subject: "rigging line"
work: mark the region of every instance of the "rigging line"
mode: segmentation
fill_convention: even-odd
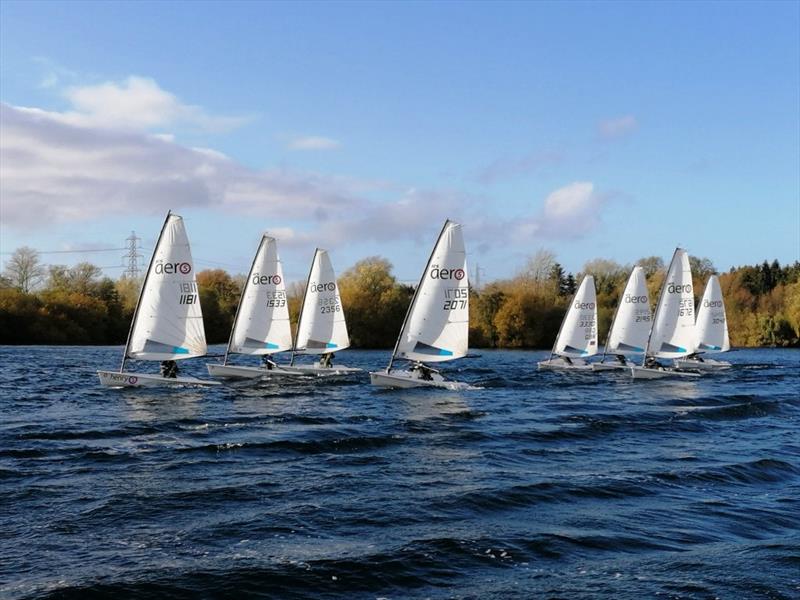
[[[124,250],[127,248],[104,248],[100,249],[80,250],[66,250],[44,251],[35,251],[39,254],[62,254],[75,253],[79,254],[118,251]],[[15,252],[0,252],[0,254],[5,255],[11,255]]]

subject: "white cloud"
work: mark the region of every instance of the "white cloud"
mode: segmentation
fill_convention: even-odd
[[[509,231],[513,231],[515,238],[519,240],[534,237],[573,239],[588,235],[600,225],[603,207],[613,198],[611,194],[597,194],[592,182],[573,182],[550,193],[545,199],[542,209],[531,218],[518,221]]]
[[[274,168],[259,170],[247,168],[214,149],[182,147],[171,136],[70,121],[64,114],[0,104],[0,193],[3,225],[18,231],[34,228],[51,228],[105,217],[138,214],[161,215],[167,209],[207,208],[218,214],[250,215],[266,221],[287,245],[319,245],[332,248],[358,243],[381,244],[407,240],[427,246],[431,233],[448,217],[466,224],[474,248],[513,244],[530,245],[530,236],[568,239],[587,234],[597,225],[601,208],[608,196],[598,195],[590,182],[574,182],[548,195],[539,213],[513,223],[491,216],[491,199],[456,190],[411,188],[388,183]]]
[[[288,148],[292,150],[328,150],[335,149],[340,147],[340,142],[330,138],[318,136],[306,136],[302,137],[298,137],[291,140],[288,145]]]
[[[600,139],[607,140],[611,140],[620,138],[630,134],[638,128],[638,121],[634,115],[624,115],[624,116],[602,120],[598,123],[597,132]]]
[[[95,124],[76,124],[59,113],[0,104],[0,118],[3,134],[0,138],[0,189],[4,224],[17,227],[44,226],[65,221],[136,212],[161,212],[168,207],[196,206],[219,207],[242,213],[289,219],[323,220],[331,213],[351,213],[365,204],[357,193],[370,188],[367,181],[353,186],[347,179],[273,169],[257,171],[240,165],[214,150],[181,146],[165,136],[108,128]]]
[[[71,86],[62,93],[70,103],[72,109],[63,113],[50,113],[52,118],[73,125],[118,129],[145,130],[169,126],[183,126],[211,132],[226,131],[241,126],[248,118],[210,115],[199,106],[184,104],[173,94],[164,90],[151,78],[132,76],[121,82],[106,82],[94,85]]]

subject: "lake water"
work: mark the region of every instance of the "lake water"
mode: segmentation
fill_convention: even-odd
[[[337,381],[240,384],[209,389],[113,390],[100,388],[94,369],[117,369],[122,348],[0,347],[0,597],[46,598],[134,597],[139,598],[339,597],[356,598],[799,598],[800,590],[800,350],[751,350],[728,353],[733,370],[688,381],[631,381],[628,375],[537,372],[536,361],[548,355],[542,352],[486,351],[447,368],[447,375],[480,388],[464,392],[433,390],[382,391],[369,386],[367,374]],[[389,352],[347,351],[336,356],[339,363],[370,369],[384,368]],[[205,359],[183,362],[183,373],[205,376]]]

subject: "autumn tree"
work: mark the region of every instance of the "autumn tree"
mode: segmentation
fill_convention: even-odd
[[[386,259],[379,257],[370,257],[360,261],[343,273],[338,282],[343,306],[353,346],[368,348],[388,348],[393,347],[413,293],[413,287],[399,284],[392,274],[392,265]]]

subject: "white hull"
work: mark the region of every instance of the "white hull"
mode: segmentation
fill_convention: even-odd
[[[705,358],[702,361],[694,359],[690,359],[676,359],[674,362],[675,367],[681,369],[692,369],[704,371],[713,371],[731,368],[731,363],[724,361],[718,361],[713,359]]]
[[[696,378],[702,376],[698,373],[687,371],[682,371],[674,369],[662,368],[654,368],[638,366],[632,366],[631,369],[632,379],[660,379],[670,377]]]
[[[279,376],[288,375],[286,376],[296,375],[296,373],[285,370],[281,367],[276,367],[270,370],[262,366],[255,367],[234,365],[225,365],[214,363],[209,363],[206,365],[210,376],[216,377],[238,379],[256,379],[273,375]]]
[[[339,376],[362,372],[363,370],[359,368],[343,366],[338,366],[324,367],[316,363],[303,365],[282,366],[281,370],[298,375],[321,376]]]
[[[571,362],[568,362],[561,357],[556,357],[552,359],[538,362],[538,368],[541,370],[557,370],[572,371],[576,370],[581,371],[588,371],[592,370],[592,365],[581,359],[571,359]]]
[[[618,362],[615,360],[612,362],[608,362],[592,363],[591,366],[592,371],[617,371],[630,369],[632,365],[628,364],[623,364]]]
[[[370,375],[371,384],[379,387],[398,388],[416,388],[425,387],[440,388],[452,390],[461,390],[468,389],[469,385],[465,383],[446,381],[439,373],[432,373],[430,380],[420,379],[418,372],[397,370],[390,373],[386,371],[376,372],[371,372]]]
[[[214,381],[202,380],[191,377],[185,377],[167,378],[154,374],[110,371],[97,371],[101,384],[108,387],[154,387],[177,386],[212,386],[219,385],[219,382]]]

